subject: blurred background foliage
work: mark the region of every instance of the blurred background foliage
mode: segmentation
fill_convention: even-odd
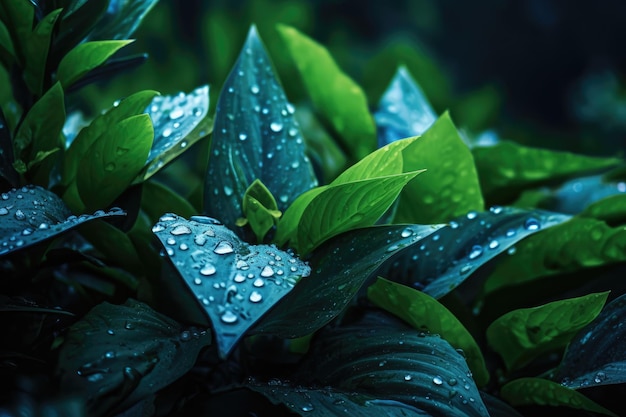
[[[626,92],[624,81],[626,66],[625,32],[626,4],[617,0],[569,2],[549,0],[463,2],[456,0],[403,0],[376,2],[325,0],[316,1],[296,0],[160,0],[134,36],[138,41],[123,51],[128,54],[148,51],[150,59],[142,66],[105,84],[93,85],[76,98],[82,109],[89,108],[95,113],[109,107],[113,101],[143,89],[155,89],[164,94],[188,91],[203,83],[211,85],[211,105],[215,104],[220,88],[236,58],[251,23],[256,24],[278,71],[290,101],[297,103],[303,99],[301,84],[275,29],[276,22],[294,26],[326,46],[343,69],[364,88],[373,109],[399,64],[405,64],[421,86],[437,112],[449,109],[457,125],[475,135],[491,128],[501,137],[527,144],[593,154],[619,154],[626,143]]]

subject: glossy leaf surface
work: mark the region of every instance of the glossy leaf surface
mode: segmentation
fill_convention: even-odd
[[[113,39],[118,40],[125,40],[132,36],[150,10],[158,3],[158,0],[110,0],[107,12],[95,28],[89,35],[89,40]]]
[[[57,9],[41,19],[33,30],[29,37],[28,41],[25,45],[24,53],[25,59],[24,75],[24,80],[32,93],[39,97],[42,95],[44,86],[44,76],[46,69],[48,54],[51,42],[52,35],[58,18],[62,10]]]

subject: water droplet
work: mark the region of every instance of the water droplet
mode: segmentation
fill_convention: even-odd
[[[249,298],[250,302],[257,303],[262,301],[262,296],[259,292],[255,291],[254,291],[250,294]]]
[[[304,412],[309,412],[314,411],[314,406],[311,404],[309,403],[302,406],[301,409]]]
[[[260,90],[259,86],[255,84],[250,87],[250,92],[251,90],[252,94],[257,94],[261,91]]]
[[[604,372],[600,371],[598,372],[597,372],[594,378],[594,382],[599,384],[599,383],[603,382],[606,378],[606,374]]]
[[[253,286],[259,288],[264,286],[264,280],[260,278],[258,278],[253,282]]]
[[[275,272],[274,271],[271,266],[265,266],[262,270],[260,274],[263,277],[269,277],[273,276]]]
[[[199,278],[195,278],[193,282],[194,282],[195,285],[200,285],[202,284],[202,280]]]
[[[162,133],[162,137],[167,138],[173,133],[173,132],[172,128],[168,127],[164,129]]]
[[[181,333],[180,337],[182,341],[187,341],[191,340],[191,332],[190,332],[186,330]]]
[[[459,274],[465,274],[469,272],[472,268],[472,266],[468,264],[462,267],[459,272],[461,273]]]
[[[540,224],[538,220],[536,218],[530,217],[524,222],[524,228],[529,231],[535,231],[539,229],[540,228]]]
[[[451,386],[455,386],[457,384],[457,380],[455,378],[451,378],[448,380],[448,384]]]
[[[470,254],[468,256],[471,260],[475,259],[481,256],[483,252],[483,250],[482,246],[478,245],[474,245],[471,250]]]
[[[115,333],[114,330],[110,329],[108,329],[107,332],[107,334],[112,335],[116,334]]]
[[[9,210],[5,207],[1,207],[0,210],[0,215],[7,215],[9,212]]]
[[[49,229],[49,225],[46,223],[41,223],[38,227],[38,229],[42,230],[46,230]]]
[[[499,246],[499,242],[496,240],[494,240],[489,243],[488,247],[493,250],[494,249],[495,249]]]
[[[188,226],[184,225],[176,225],[169,233],[175,236],[190,234],[191,234],[191,230]]]
[[[439,376],[435,376],[432,380],[435,385],[442,385],[443,383],[443,381],[441,377]]]
[[[239,139],[243,141],[247,139],[247,134],[242,132],[242,133],[239,134]]]
[[[477,213],[475,211],[471,211],[466,214],[467,219],[472,220],[476,218],[477,217]]]
[[[116,355],[114,351],[109,351],[104,354],[105,358],[110,359],[115,358]]]
[[[217,254],[221,255],[228,254],[234,252],[234,251],[233,247],[231,243],[226,241],[220,241],[213,251]]]
[[[408,228],[405,228],[401,233],[401,237],[405,238],[409,237],[413,235],[413,233],[412,229]]]
[[[129,322],[127,321],[124,326],[125,329],[128,330],[134,330],[134,326],[132,322]]]
[[[23,211],[19,209],[15,211],[14,217],[18,220],[24,220],[26,217],[26,215],[22,212]]]
[[[174,245],[176,244],[176,240],[174,238],[170,237],[166,239],[166,244],[170,245]]]
[[[283,128],[283,124],[279,122],[272,122],[270,125],[270,129],[274,132],[280,132]]]
[[[410,381],[412,380],[412,376],[408,374],[404,376],[404,380],[406,381]]]
[[[233,190],[232,187],[226,186],[224,186],[223,191],[224,189],[224,194],[227,196],[231,196],[233,194]]]
[[[179,248],[181,251],[185,251],[189,249],[188,245],[184,243],[181,243],[179,247]]]
[[[514,255],[516,252],[516,248],[517,247],[513,246],[511,247],[507,250],[507,254],[510,255]]]
[[[508,229],[506,233],[506,237],[511,237],[515,235],[516,234],[516,230],[514,229]]]
[[[291,103],[287,103],[286,105],[286,109],[289,114],[294,114],[295,112],[295,108]]]
[[[228,310],[226,310],[222,315],[220,318],[222,322],[223,322],[227,324],[233,324],[237,322],[238,318],[232,311]]]
[[[244,275],[240,273],[238,273],[234,276],[233,280],[237,283],[241,283],[245,281],[246,279]]]
[[[169,115],[169,118],[173,120],[178,119],[184,116],[184,110],[181,108],[179,107],[172,110]]]
[[[216,267],[211,264],[205,264],[200,270],[200,274],[204,276],[210,276],[216,273]]]
[[[490,211],[494,214],[500,214],[503,210],[504,209],[500,206],[492,206],[490,209]]]

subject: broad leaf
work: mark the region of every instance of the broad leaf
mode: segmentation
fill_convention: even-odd
[[[368,314],[360,322],[328,329],[317,336],[300,373],[308,381],[315,381],[322,386],[332,386],[344,392],[355,392],[382,399],[397,401],[425,411],[433,416],[489,416],[463,356],[447,342],[439,337],[414,330],[380,316]]]
[[[154,140],[144,169],[138,178],[141,180],[146,180],[169,162],[179,155],[196,142],[211,133],[212,126],[211,121],[207,116],[209,108],[209,86],[202,86],[187,94],[181,93],[171,96],[156,96],[146,110],[152,121],[154,128]]]
[[[586,207],[585,210],[580,213],[580,217],[585,217],[592,218],[604,221],[610,225],[617,225],[626,223],[626,195],[622,194],[618,195],[613,195],[593,203]]]
[[[591,294],[581,297],[556,301],[537,307],[514,310],[500,317],[489,326],[486,333],[488,343],[503,359],[508,370],[516,370],[541,355],[555,350],[564,348],[573,336],[582,328],[593,320],[600,312],[608,296],[608,292]]]
[[[19,176],[13,167],[14,159],[13,145],[10,130],[4,118],[4,115],[0,107],[0,176],[4,178],[7,184],[16,187],[19,183]]]
[[[482,211],[484,206],[478,178],[472,155],[470,151],[462,140],[448,113],[444,113],[422,136],[403,151],[404,171],[426,169],[427,173],[418,181],[414,181],[408,185],[401,195],[395,219],[396,223],[408,223],[429,224],[446,222],[471,210]]]
[[[39,97],[43,94],[44,82],[44,77],[46,70],[47,60],[53,31],[60,13],[62,9],[57,9],[41,19],[31,34],[28,41],[25,45],[24,53],[25,59],[24,76],[24,80],[29,89],[35,96]]]
[[[76,184],[79,195],[87,210],[108,206],[129,186],[145,164],[152,144],[154,134],[149,115],[143,114],[130,117],[112,126],[100,136],[85,154],[84,159],[80,161],[77,172]]]
[[[5,24],[0,20],[0,64],[6,68],[10,68],[15,57],[15,50],[8,30]]]
[[[57,78],[66,89],[79,80],[90,71],[101,65],[120,49],[132,42],[131,40],[108,40],[106,41],[97,41],[82,43],[75,47],[64,56],[60,63],[56,74]]]
[[[506,400],[514,406],[531,405],[538,405],[561,406],[617,417],[617,415],[596,403],[578,392],[554,382],[545,379],[537,378],[519,378],[504,385],[500,391],[500,395]]]
[[[193,328],[185,328],[169,318],[156,312],[145,304],[129,299],[124,305],[114,305],[105,302],[97,306],[70,328],[60,349],[57,372],[60,378],[60,393],[80,397],[90,415],[97,416],[116,415],[175,381],[191,369],[201,349],[211,343],[210,332]]]
[[[141,204],[141,208],[148,216],[152,224],[156,223],[163,213],[172,212],[178,213],[182,217],[188,218],[198,213],[198,212],[189,202],[167,186],[156,181],[152,180],[143,183],[142,187]]]
[[[476,381],[479,386],[483,386],[487,384],[489,376],[481,350],[472,336],[458,319],[445,307],[436,300],[426,294],[411,288],[378,277],[376,282],[368,288],[367,294],[370,301],[400,318],[416,329],[439,335],[457,349],[462,349]]]
[[[283,25],[278,25],[277,29],[301,76],[306,89],[316,109],[331,125],[341,138],[346,149],[353,155],[353,159],[358,160],[370,153],[376,148],[376,129],[374,121],[369,111],[366,97],[360,87],[339,68],[327,50],[319,44],[291,27]]]
[[[537,210],[530,211],[496,206],[485,212],[470,212],[449,222],[449,226],[428,237],[419,245],[414,245],[401,252],[392,262],[386,264],[378,273],[382,276],[397,282],[414,287],[437,299],[441,298],[456,288],[481,267],[498,255],[508,250],[519,241],[540,230],[548,228],[567,220],[569,216]]]
[[[569,345],[561,363],[555,373],[554,379],[564,385],[571,388],[583,388],[589,386],[626,383],[626,352],[623,348],[626,338],[626,295],[622,295],[608,304],[596,319],[578,332]]]
[[[152,229],[162,243],[168,256],[193,295],[197,306],[210,320],[214,329],[220,356],[225,359],[249,328],[253,325],[271,308],[292,289],[299,279],[310,274],[310,267],[290,254],[282,251],[273,246],[263,245],[251,246],[242,241],[231,231],[212,218],[201,216],[194,216],[189,221],[172,214],[162,216]]]
[[[61,199],[53,193],[40,187],[30,185],[18,189],[14,189],[6,193],[2,193],[0,197],[0,256],[23,249],[35,244],[60,235],[77,226],[93,219],[127,215],[121,209],[113,208],[107,212],[99,210],[90,215],[73,216]]]
[[[376,122],[379,147],[400,139],[423,134],[438,119],[421,88],[411,76],[406,66],[399,67],[390,84],[379,102],[378,109],[374,116]]]
[[[491,147],[476,147],[472,149],[482,188],[485,199],[492,204],[509,202],[524,189],[535,187],[549,181],[563,180],[591,172],[616,166],[620,163],[621,159],[591,157],[564,152],[527,147],[509,141],[503,141]]]
[[[313,272],[311,276],[303,278],[289,295],[261,320],[254,330],[259,333],[267,333],[285,338],[293,338],[307,335],[318,330],[328,323],[342,311],[363,285],[382,264],[403,249],[419,243],[420,240],[437,231],[442,226],[434,225],[396,225],[392,226],[377,226],[348,231],[325,242],[313,252],[310,261]]]
[[[127,39],[134,33],[150,10],[157,4],[158,0],[110,0],[107,12],[89,35],[88,40],[94,40],[109,39],[122,40]]]
[[[283,212],[297,197],[317,184],[309,159],[305,154],[305,146],[294,114],[295,108],[287,101],[281,86],[272,69],[270,60],[254,26],[250,30],[244,47],[221,92],[216,109],[214,134],[212,138],[209,163],[206,175],[204,198],[204,210],[208,215],[218,218],[228,227],[234,227],[236,220],[242,216],[242,198],[249,185],[256,179],[261,180],[278,200],[278,209]]]
[[[3,1],[0,4],[0,18],[6,26],[12,40],[15,51],[17,55],[16,57],[22,69],[25,65],[25,58],[21,51],[25,50],[30,39],[34,23],[35,13],[35,9],[34,4],[28,1]]]

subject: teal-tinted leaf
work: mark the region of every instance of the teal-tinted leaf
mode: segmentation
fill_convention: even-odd
[[[435,298],[439,299],[456,288],[481,267],[498,255],[506,251],[519,241],[540,230],[548,228],[567,220],[569,216],[537,210],[530,211],[513,208],[495,206],[486,212],[472,212],[450,221],[449,226],[428,237],[419,245],[414,245],[404,250],[391,262],[387,264],[379,271],[379,275],[400,283],[417,288]]]
[[[372,417],[384,416],[389,417],[405,417],[428,416],[429,414],[411,405],[392,400],[378,399],[358,393],[347,393],[335,390],[329,387],[325,388],[313,388],[298,386],[290,386],[289,383],[272,380],[270,384],[263,384],[256,382],[247,382],[246,387],[262,394],[274,404],[283,404],[291,411],[304,417],[312,415],[319,417],[353,416]]]
[[[23,78],[26,84],[32,93],[37,96],[42,96],[44,85],[44,78],[52,34],[59,16],[62,10],[57,9],[41,19],[31,34],[28,41],[24,46],[25,65]]]
[[[127,214],[121,210],[112,208],[108,213],[100,210],[91,215],[73,216],[60,198],[53,193],[38,186],[26,186],[19,189],[14,189],[6,193],[2,193],[0,201],[0,256],[17,251],[59,235],[83,223],[94,219],[115,216],[123,216]]]
[[[445,307],[436,300],[423,292],[380,278],[368,289],[367,294],[370,301],[408,323],[417,330],[428,331],[434,334],[438,334],[455,348],[463,350],[468,364],[478,385],[483,386],[487,384],[489,376],[481,350],[472,336],[458,319]]]
[[[433,225],[395,225],[391,226],[377,226],[349,231],[325,242],[313,252],[310,261],[313,273],[308,277],[303,278],[293,290],[256,326],[255,332],[272,334],[285,338],[293,338],[307,335],[323,327],[341,312],[362,286],[382,264],[404,248],[416,244],[422,239],[438,230],[441,226]]]
[[[355,160],[360,159],[376,149],[376,129],[374,121],[369,111],[366,97],[360,87],[339,68],[327,50],[319,44],[291,27],[279,24],[277,28],[301,76],[306,89],[316,109],[330,124],[339,135],[344,143],[345,148],[350,152]]]
[[[481,396],[486,407],[491,417],[524,417],[519,412],[499,398],[481,391]]]
[[[569,345],[561,363],[555,373],[554,379],[564,385],[573,389],[601,385],[626,383],[626,352],[623,347],[626,339],[626,295],[623,295],[609,303],[595,320],[578,332]]]
[[[146,180],[173,159],[199,140],[211,133],[212,125],[211,120],[207,116],[209,108],[209,86],[202,86],[188,94],[180,93],[173,96],[156,96],[146,110],[152,121],[154,128],[154,141],[144,169],[140,175],[140,180]]]
[[[156,181],[152,180],[143,183],[142,187],[141,208],[148,216],[152,224],[156,223],[163,213],[172,212],[178,213],[182,217],[188,218],[198,213],[198,212],[189,202],[174,191],[165,185]]]
[[[4,118],[4,115],[0,107],[0,176],[3,177],[7,184],[16,187],[19,183],[19,178],[13,166],[14,160],[13,145],[10,130]]]
[[[439,337],[414,330],[383,317],[368,314],[358,323],[327,329],[314,339],[310,353],[301,370],[303,379],[316,381],[322,386],[332,386],[344,392],[356,392],[382,399],[397,401],[425,411],[433,416],[489,416],[464,358],[447,342]]]
[[[379,103],[378,109],[374,116],[376,123],[379,147],[400,139],[412,136],[422,135],[436,121],[437,117],[421,88],[411,76],[406,66],[400,66],[397,71]]]
[[[112,125],[113,126],[125,119],[143,113],[145,109],[158,93],[156,91],[147,90],[136,93],[122,100],[105,113],[98,116],[88,126],[81,129],[71,143],[63,160],[62,177],[62,183],[67,185],[75,179],[77,170],[80,162],[85,156],[90,147],[95,143],[97,139],[108,131]]]
[[[545,379],[537,378],[520,378],[506,384],[501,388],[500,393],[502,397],[514,406],[533,405],[563,406],[575,409],[584,410],[596,413],[617,417],[617,415],[596,403],[578,392],[554,382]]]
[[[426,168],[427,172],[419,181],[412,181],[402,192],[395,219],[399,223],[408,223],[429,224],[446,222],[471,210],[482,211],[484,205],[474,161],[471,152],[462,140],[448,113],[444,113],[422,136],[403,151],[404,171]]]
[[[105,41],[97,41],[82,43],[75,47],[64,56],[60,63],[56,74],[57,78],[66,89],[76,82],[88,72],[101,65],[115,53],[120,49],[133,41],[130,40],[109,40]]]
[[[304,153],[305,148],[297,122],[294,117],[294,107],[287,101],[281,86],[272,69],[270,60],[254,26],[250,30],[242,51],[223,88],[218,101],[215,118],[215,130],[212,138],[209,163],[205,180],[204,211],[210,215],[219,219],[228,227],[234,227],[236,220],[242,216],[242,198],[249,185],[256,179],[260,179],[278,200],[278,209],[283,211],[301,194],[317,184],[309,159]]]
[[[121,40],[127,39],[134,33],[150,10],[157,4],[158,0],[110,0],[108,7],[107,12],[89,35],[88,40],[95,40],[110,39]]]
[[[144,166],[151,147],[154,135],[152,124],[148,115],[142,114],[125,119],[105,131],[86,152],[83,160],[79,162],[76,181],[78,193],[87,210],[91,210],[108,206],[129,186]]]
[[[591,294],[586,296],[556,301],[537,307],[513,310],[494,321],[488,328],[486,334],[488,343],[503,359],[508,370],[516,370],[541,355],[555,350],[564,348],[573,336],[582,328],[591,322],[600,312],[608,296],[608,292]]]
[[[139,401],[147,398],[176,380],[191,369],[201,349],[211,343],[210,333],[196,328],[185,328],[171,319],[153,310],[145,304],[130,299],[123,305],[113,305],[105,302],[92,309],[85,317],[70,328],[60,349],[56,375],[60,377],[60,393],[80,397],[89,415],[98,416],[117,415]]]
[[[175,266],[186,285],[193,294],[197,305],[210,320],[214,329],[220,356],[225,358],[249,329],[256,322],[271,308],[292,289],[299,279],[310,274],[310,267],[293,256],[274,247],[265,245],[251,246],[242,241],[231,231],[212,218],[201,216],[194,216],[188,221],[171,213],[162,217],[152,229],[163,245],[167,255]]]
[[[509,202],[524,189],[535,187],[549,181],[565,180],[582,174],[617,166],[622,160],[615,158],[605,158],[591,157],[564,152],[527,147],[506,141],[502,141],[492,147],[474,147],[472,151],[480,179],[482,190],[486,200],[492,204]]]

